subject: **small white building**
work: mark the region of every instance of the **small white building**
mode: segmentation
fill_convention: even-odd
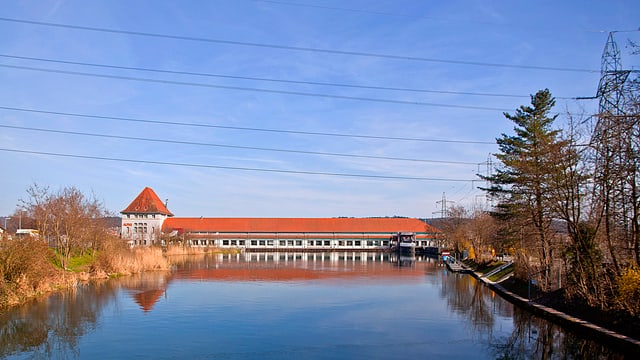
[[[142,246],[160,243],[161,237],[162,224],[166,218],[175,216],[167,209],[166,204],[162,202],[152,188],[145,187],[142,191],[131,203],[127,208],[121,211],[122,217],[122,238],[128,241],[131,246],[142,245]]]

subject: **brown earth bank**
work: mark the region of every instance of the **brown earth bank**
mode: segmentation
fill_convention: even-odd
[[[537,303],[562,312],[575,317],[635,339],[640,340],[640,318],[631,316],[622,312],[606,312],[583,303],[575,299],[568,299],[563,288],[552,292],[543,292],[533,288],[530,290],[527,285],[526,281],[519,280],[512,277],[499,283],[503,288],[527,299],[531,290],[531,300]]]

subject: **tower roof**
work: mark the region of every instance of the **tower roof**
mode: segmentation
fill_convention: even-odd
[[[174,216],[167,208],[160,199],[153,189],[149,187],[145,187],[139,195],[131,202],[127,208],[121,211],[122,214],[129,213],[137,213],[160,214],[170,216]]]

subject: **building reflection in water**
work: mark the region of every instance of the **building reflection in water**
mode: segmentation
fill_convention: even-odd
[[[398,258],[393,254],[351,252],[347,253],[251,253],[172,258],[176,268],[170,272],[155,272],[109,280],[99,284],[80,286],[73,290],[61,292],[0,314],[0,358],[14,356],[38,358],[64,358],[79,357],[80,338],[98,328],[103,311],[118,311],[119,300],[123,294],[134,302],[143,314],[157,310],[160,302],[170,300],[172,282],[195,280],[222,282],[339,282],[348,282],[384,284],[427,284],[434,287],[451,312],[467,319],[463,323],[475,340],[489,346],[495,358],[524,359],[581,358],[586,354],[595,358],[623,358],[623,356],[596,342],[584,339],[552,323],[533,316],[503,300],[471,276],[448,272],[437,259],[415,257],[411,259]]]
[[[161,272],[149,272],[144,275],[146,276],[136,276],[124,278],[122,280],[122,285],[133,300],[140,308],[143,312],[147,312],[151,311],[157,302],[164,296],[166,296],[166,289],[172,277],[170,272],[159,271]]]

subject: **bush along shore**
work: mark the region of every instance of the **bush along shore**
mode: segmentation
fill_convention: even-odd
[[[548,319],[591,338],[613,344],[626,352],[640,355],[640,322],[638,318],[615,313],[607,313],[567,298],[562,289],[551,292],[543,292],[535,286],[531,287],[526,281],[519,280],[512,276],[514,270],[513,266],[496,272],[505,263],[501,261],[493,261],[478,263],[470,260],[463,262],[474,277],[481,281],[512,303],[525,308],[537,315]]]
[[[91,280],[130,275],[147,271],[170,271],[171,264],[170,257],[176,255],[188,255],[218,252],[216,248],[196,249],[179,246],[169,246],[168,248],[154,247],[129,248],[121,239],[114,238],[103,242],[99,250],[80,252],[74,254],[68,258],[64,267],[58,253],[46,245],[42,240],[35,238],[25,238],[17,240],[0,239],[0,312],[16,305],[22,304],[35,297],[42,296],[55,291],[72,287]]]

